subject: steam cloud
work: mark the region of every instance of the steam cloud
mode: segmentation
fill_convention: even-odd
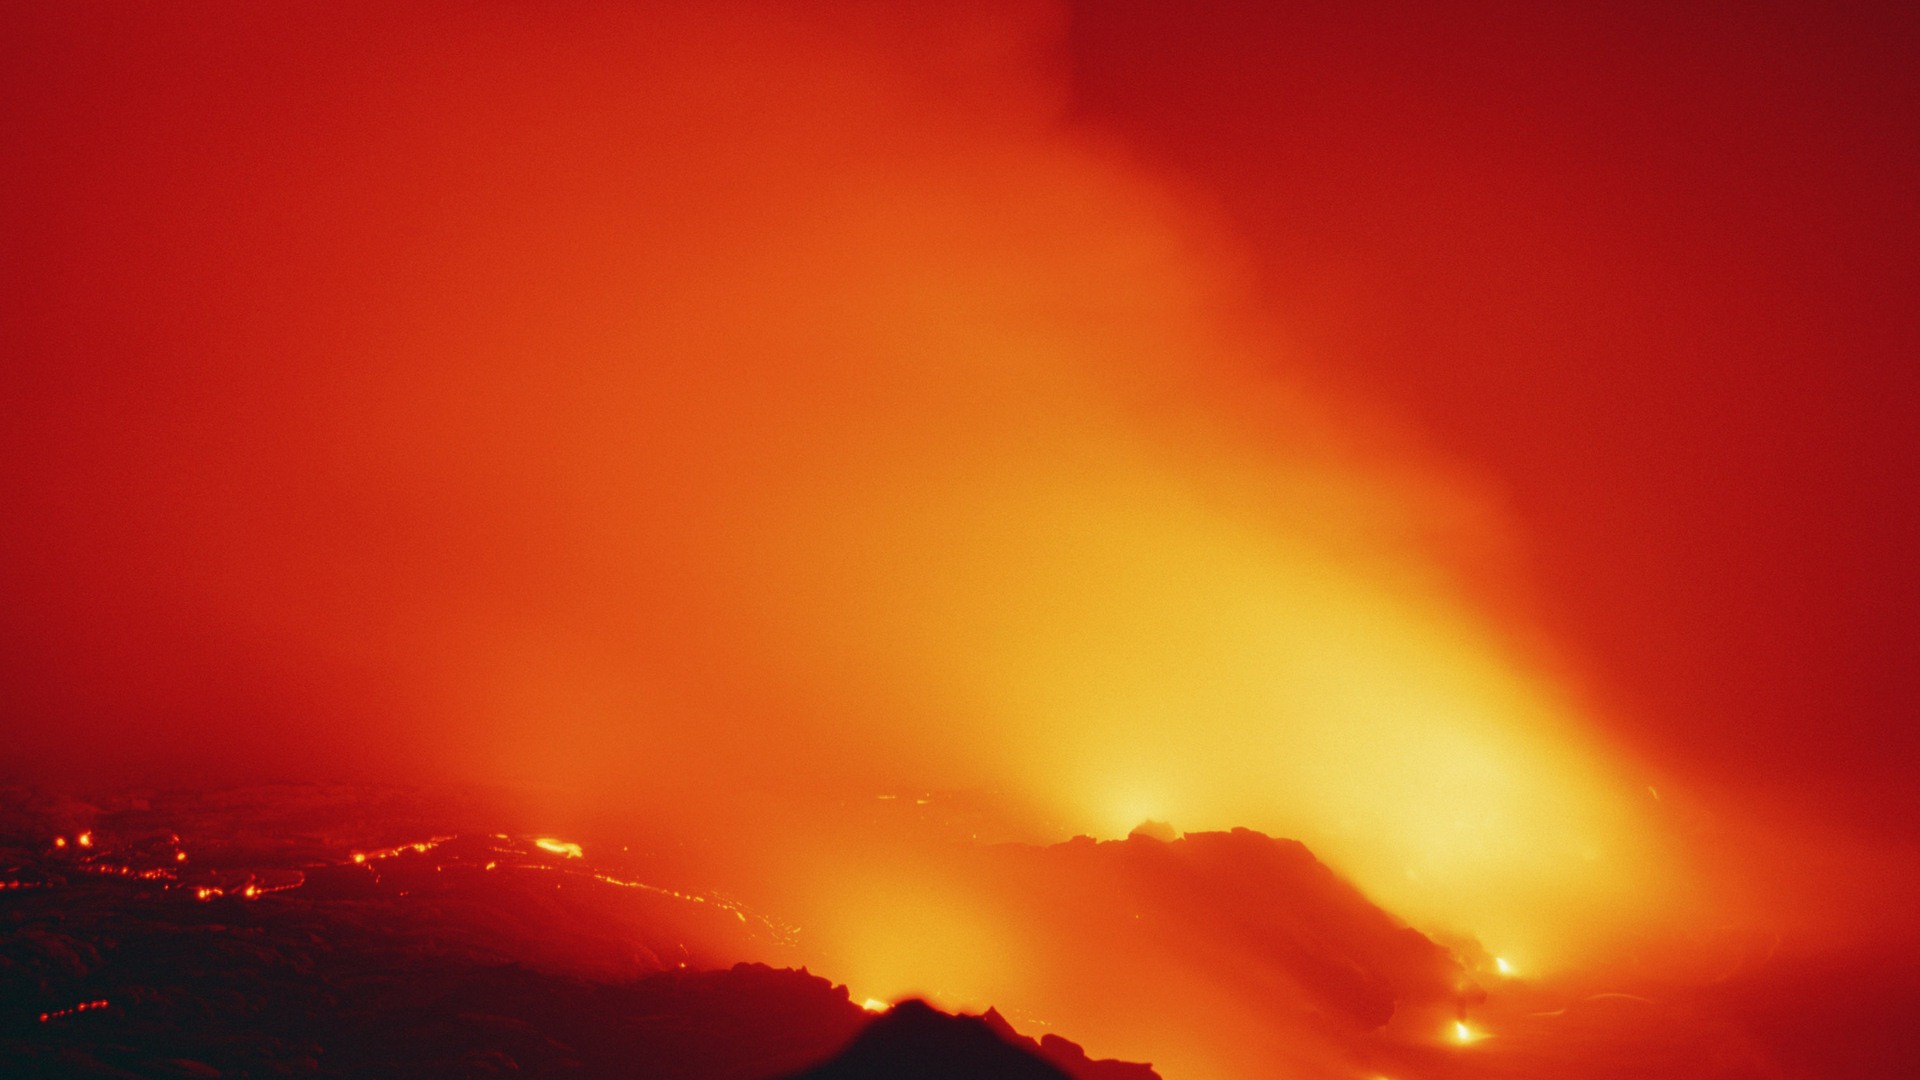
[[[5,400],[4,489],[22,524],[0,540],[9,774],[86,781],[338,777],[489,784],[533,792],[556,813],[624,814],[654,824],[805,831],[826,802],[895,792],[990,791],[1021,836],[1120,835],[1146,817],[1193,829],[1246,825],[1301,838],[1388,906],[1429,927],[1477,933],[1542,964],[1595,948],[1681,890],[1632,783],[1581,730],[1573,703],[1464,598],[1456,560],[1506,542],[1492,504],[1389,426],[1319,393],[1241,287],[1229,241],[1193,206],[1066,119],[1053,8],[1012,4],[958,13],[705,5],[695,14],[584,5],[527,12],[449,7],[439,21],[357,12],[103,15],[27,74],[60,100],[16,171],[10,224],[30,269],[6,311],[26,354]],[[854,872],[824,843],[804,852],[823,877]]]

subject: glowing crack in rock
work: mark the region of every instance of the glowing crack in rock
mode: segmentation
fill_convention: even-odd
[[[622,888],[634,889],[691,903],[708,904],[730,913],[742,924],[757,924],[771,935],[779,944],[791,946],[798,941],[798,928],[779,923],[742,905],[716,894],[690,893],[596,872],[589,875],[592,880]]]
[[[465,866],[488,872],[552,874],[564,879],[552,883],[559,889],[569,877],[621,889],[635,890],[689,904],[704,905],[732,915],[737,923],[755,928],[777,944],[790,947],[798,942],[798,928],[774,920],[720,894],[684,891],[606,872],[585,862],[584,849],[579,844],[548,837],[516,842],[506,834],[490,834],[480,853],[453,851],[432,867],[437,873]],[[105,861],[106,855],[91,856],[81,867],[92,872],[169,882],[169,887],[189,890],[195,899],[204,902],[227,897],[250,900],[303,887],[308,881],[304,871],[282,871],[291,875],[291,880],[264,879],[252,872],[230,872],[222,879],[183,882],[170,865],[147,870]],[[438,851],[457,841],[472,841],[472,836],[439,835],[377,849],[354,851],[332,866],[362,867],[376,882],[384,879],[378,864],[401,857],[416,858]],[[41,887],[36,883],[0,882],[0,889]],[[186,852],[176,849],[167,856],[173,863],[186,862]],[[542,854],[563,856],[559,863],[541,860]]]
[[[408,852],[423,854],[455,839],[452,835],[430,837],[428,840],[405,843],[386,848],[369,851],[352,853],[352,861],[357,864],[364,863],[369,861],[392,858]]]
[[[72,1015],[83,1012],[101,1009],[108,1007],[110,1002],[106,999],[96,999],[89,1001],[85,1001],[64,1009],[40,1013],[38,1019],[40,1023],[46,1023]]]

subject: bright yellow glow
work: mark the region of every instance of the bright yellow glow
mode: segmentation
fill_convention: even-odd
[[[843,926],[809,924],[810,941],[824,953],[820,963],[875,1000],[895,1001],[917,996],[942,1009],[979,1011],[1007,997],[1011,976],[1006,963],[1018,931],[996,920],[992,909],[981,906],[979,896],[955,889],[940,877],[885,865],[872,867],[865,875],[829,883],[845,891],[827,898],[832,910],[858,910],[862,917]]]
[[[1361,481],[1242,460],[1231,445],[1146,446],[1088,417],[1084,432],[1068,417],[1060,468],[1025,460],[1016,475],[944,475],[950,497],[893,497],[886,478],[870,481],[885,518],[843,512],[775,545],[799,564],[777,582],[803,592],[811,626],[861,626],[885,647],[858,659],[859,671],[910,670],[900,682],[987,726],[960,724],[910,751],[957,764],[993,745],[994,778],[1073,832],[1119,839],[1145,819],[1175,822],[1187,833],[1244,826],[1299,840],[1374,900],[1424,930],[1502,941],[1539,972],[1604,955],[1645,926],[1674,918],[1684,901],[1653,886],[1683,880],[1648,817],[1642,784],[1585,732],[1576,701],[1514,651],[1498,621],[1477,613],[1407,552],[1342,550],[1323,524],[1395,512]],[[840,476],[835,490],[858,505],[855,482]],[[911,582],[914,604],[893,603],[899,582]],[[929,482],[918,472],[898,484],[917,493]],[[989,529],[976,512],[990,502],[997,512]],[[1088,460],[1111,464],[1111,474],[1081,467]],[[1264,506],[1265,517],[1229,509]]]
[[[89,848],[93,846],[93,836],[91,832],[83,832],[77,837],[79,846],[85,848]]]
[[[862,1008],[868,1012],[877,1013],[883,1013],[889,1011],[891,1007],[889,1003],[880,999],[868,997],[862,1004]]]
[[[1513,967],[1508,960],[1503,957],[1495,957],[1494,962],[1497,972],[1503,976],[1509,976],[1513,975],[1514,971]]]
[[[54,840],[54,846],[57,848],[63,848],[67,846],[67,840],[63,837],[56,837]]]
[[[1453,1035],[1456,1042],[1465,1045],[1477,1040],[1481,1036],[1474,1032],[1465,1021],[1456,1021],[1453,1026]]]
[[[1688,927],[1658,851],[1646,772],[1585,735],[1575,691],[1535,667],[1525,628],[1475,608],[1481,573],[1505,563],[1504,493],[1477,490],[1401,435],[1319,398],[1248,273],[1206,233],[1207,212],[1059,127],[1046,110],[906,124],[929,80],[887,85],[898,64],[859,57],[818,92],[721,66],[694,84],[743,95],[655,124],[655,101],[707,101],[705,93],[620,92],[640,113],[606,112],[562,93],[558,140],[573,146],[580,115],[609,130],[696,132],[685,167],[611,172],[595,138],[585,161],[543,161],[563,196],[529,220],[517,197],[372,231],[461,237],[456,261],[430,243],[370,252],[421,283],[249,388],[286,417],[246,410],[159,410],[244,422],[164,443],[200,450],[241,443],[280,420],[285,451],[233,475],[262,490],[161,484],[155,496],[183,530],[145,542],[224,568],[161,596],[174,609],[247,628],[261,670],[301,672],[339,696],[314,700],[315,731],[345,770],[361,759],[419,783],[526,786],[533,820],[615,836],[614,814],[652,834],[715,839],[695,850],[719,878],[798,909],[816,968],[878,997],[1007,1004],[1009,990],[1103,975],[1057,970],[1045,928],[982,915],[977,894],[1000,886],[929,880],[904,858],[818,840],[844,817],[813,785],[850,801],[863,792],[899,792],[877,833],[946,827],[929,791],[1005,792],[1009,833],[1122,837],[1144,819],[1188,831],[1249,827],[1299,840],[1393,913],[1444,939],[1497,941],[1535,977],[1614,946],[1639,915]],[[1255,969],[1183,952],[1136,984],[1113,984],[1176,1047],[1204,1053],[1210,1031],[1230,1028],[1198,1003],[1252,983]],[[283,485],[339,475],[379,481],[350,487],[338,522],[305,528],[310,513],[252,513],[281,505]],[[1133,1016],[1065,1013],[1034,988],[1020,1005],[1045,1010],[1096,1053],[1128,1054]],[[572,254],[530,294],[517,271],[539,235],[609,244]],[[739,54],[806,74],[789,24]],[[731,831],[749,791],[786,811],[779,830]],[[580,844],[517,837],[589,879]],[[457,156],[402,175],[466,175]],[[1420,1021],[1420,1038],[1449,1041],[1444,1013]],[[1041,101],[1040,84],[975,101]],[[161,479],[205,463],[168,457]]]
[[[357,852],[352,855],[352,861],[357,864],[362,864],[366,862],[367,858],[366,854]]]

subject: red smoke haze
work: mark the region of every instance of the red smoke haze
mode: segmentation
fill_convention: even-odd
[[[1698,17],[1524,11],[1456,19],[1364,8],[1326,17],[1012,4],[912,15],[888,5],[703,5],[697,10],[213,6],[13,10],[5,16],[4,398],[0,398],[0,642],[6,779],[85,786],[346,778],[508,788],[549,816],[701,833],[728,857],[807,880],[876,871],[839,840],[837,800],[937,790],[988,792],[1008,836],[1120,835],[1143,818],[1300,837],[1393,911],[1552,968],[1594,963],[1623,940],[1682,940],[1676,971],[1719,957],[1707,926],[1905,941],[1873,896],[1912,890],[1912,496],[1901,468],[1913,395],[1912,32],[1874,13]],[[1803,895],[1757,884],[1819,858]],[[772,824],[814,846],[770,854]]]

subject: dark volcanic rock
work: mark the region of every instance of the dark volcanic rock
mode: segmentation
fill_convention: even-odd
[[[917,999],[901,1002],[871,1022],[852,1043],[830,1061],[799,1074],[790,1080],[1160,1080],[1149,1065],[1118,1061],[1089,1059],[1080,1045],[1050,1033],[1040,1041],[1018,1034],[995,1009],[978,1016],[943,1014]]]
[[[995,1010],[990,1008],[981,1018],[1005,1042],[1031,1052],[1077,1080],[1159,1080],[1158,1075],[1149,1064],[1106,1059],[1090,1059],[1081,1045],[1050,1032],[1037,1041],[1020,1034]]]
[[[795,1076],[792,1080],[1071,1080],[1068,1074],[1034,1054],[1010,1044],[982,1017],[946,1015],[917,1000],[907,1000],[873,1021],[850,1046],[829,1062]]]
[[[1168,842],[1137,831],[1125,841],[1098,842],[1082,837],[1046,848],[1005,844],[981,851],[981,872],[999,881],[994,892],[1012,898],[1011,920],[1053,929],[1054,947],[1075,958],[1080,970],[1113,970],[1118,956],[1202,958],[1247,1001],[1273,1002],[1282,1012],[1323,1014],[1362,1031],[1380,1028],[1404,1005],[1445,1006],[1479,997],[1453,954],[1377,906],[1297,842],[1237,828],[1229,832],[1198,832]],[[1143,981],[1172,965],[1147,963],[1138,972]]]
[[[565,854],[496,834],[456,835],[382,846],[375,829],[348,822],[357,842],[344,845],[326,823],[340,796],[329,789],[279,809],[293,839],[279,843],[249,801],[230,832],[217,799],[213,808],[174,802],[193,826],[173,831],[147,805],[130,810],[0,799],[0,1077],[67,1078],[184,1077],[449,1078],[521,1076],[664,1080],[764,1080],[809,1068],[851,1045],[892,1046],[909,1075],[934,1076],[951,1049],[935,1038],[932,1057],[913,1058],[914,1033],[963,1031],[981,1037],[975,1056],[993,1076],[1060,1077],[1042,1058],[1076,1059],[973,1017],[941,1017],[920,1005],[877,1019],[849,1001],[848,990],[809,973],[749,963],[702,971],[696,936],[716,926],[750,946],[759,929],[747,912],[713,897],[694,904],[672,890],[623,883]],[[581,964],[579,949],[622,952]],[[1108,1080],[1108,1073],[1068,1070],[1081,1080]]]

